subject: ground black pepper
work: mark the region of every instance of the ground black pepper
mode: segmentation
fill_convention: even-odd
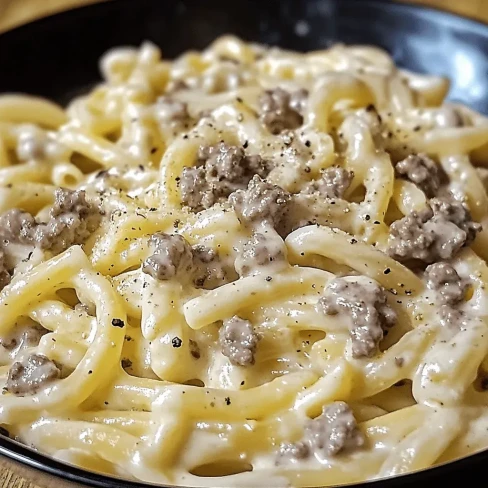
[[[112,326],[116,327],[123,328],[125,325],[124,321],[120,320],[122,319],[114,318],[112,321]]]

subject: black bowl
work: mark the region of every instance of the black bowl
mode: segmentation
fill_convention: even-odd
[[[449,97],[488,115],[488,27],[477,22],[432,9],[377,0],[120,0],[76,9],[37,21],[0,35],[0,92],[11,91],[41,95],[65,103],[74,95],[86,90],[99,79],[97,59],[109,48],[119,45],[138,45],[147,38],[162,47],[165,57],[172,57],[188,49],[202,49],[221,34],[233,33],[246,39],[303,51],[325,47],[335,42],[376,44],[388,50],[400,66],[416,71],[447,76],[453,80]],[[63,487],[82,486],[110,488],[143,488],[151,485],[123,481],[87,472],[53,460],[0,435],[0,470],[12,469],[42,487]],[[362,484],[376,488],[432,486],[465,481],[476,487],[483,478],[484,467],[488,462],[488,451],[432,469],[397,478]]]

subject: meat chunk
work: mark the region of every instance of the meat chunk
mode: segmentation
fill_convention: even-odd
[[[15,208],[7,211],[0,215],[0,238],[5,244],[10,242],[17,243],[29,243],[31,240],[31,233],[36,224],[34,217],[30,214],[19,209]]]
[[[218,200],[218,191],[210,185],[206,179],[206,172],[204,167],[200,166],[201,167],[185,167],[182,172],[179,183],[182,203],[186,205],[196,212],[213,206]]]
[[[387,303],[385,290],[373,280],[365,279],[354,281],[343,278],[335,278],[326,286],[325,296],[320,299],[317,305],[318,310],[327,315],[341,314],[349,319],[349,325],[352,342],[352,353],[355,358],[373,356],[378,350],[378,346],[384,335],[384,330],[393,326],[396,321],[396,313]]]
[[[43,335],[47,333],[47,330],[40,326],[30,325],[26,325],[24,326],[16,327],[11,333],[4,337],[0,338],[0,345],[8,350],[12,350],[16,348],[21,349],[37,346],[39,343]]]
[[[452,198],[434,198],[430,200],[430,204],[434,213],[434,219],[448,221],[454,224],[466,234],[465,246],[469,246],[473,242],[476,237],[477,233],[481,231],[481,224],[472,221],[472,217],[468,208],[464,203],[457,201]]]
[[[465,280],[461,279],[453,266],[446,262],[439,262],[426,267],[425,274],[428,287],[436,291],[440,302],[447,305],[456,305],[463,300],[469,285]]]
[[[254,357],[260,337],[255,331],[251,323],[237,316],[235,316],[230,319],[224,321],[222,326],[219,331],[219,341],[223,355],[229,358],[232,364],[240,366],[247,366],[252,365],[256,362]]]
[[[32,215],[19,209],[11,209],[0,216],[0,237],[4,243],[10,242],[36,245],[42,249],[49,249],[55,254],[63,251],[72,245],[83,243],[90,234],[96,230],[100,223],[101,214],[100,209],[87,202],[85,196],[85,192],[80,190],[74,191],[62,188],[58,188],[55,192],[55,202],[50,211],[50,219],[45,223],[38,223]]]
[[[433,217],[433,210],[429,207],[421,212],[414,211],[400,220],[393,222],[390,228],[389,245],[388,252],[391,257],[401,262],[406,262],[413,259],[420,260],[427,262],[433,262],[441,256],[438,256],[443,249],[442,244],[438,252],[434,251],[436,241],[439,237],[437,234],[435,225],[426,228],[426,224],[430,222]],[[452,254],[454,244],[457,251],[463,244],[465,237],[461,230],[454,225],[447,224],[447,229],[451,240],[450,245]],[[446,254],[445,260],[449,258],[451,253],[446,251],[442,254]]]
[[[355,418],[351,409],[345,402],[339,401],[323,407],[322,414],[318,417],[309,421],[306,426],[303,438],[300,442],[293,444],[282,444],[280,448],[280,457],[294,461],[298,459],[303,459],[311,455],[315,456],[320,461],[324,461],[343,452],[351,451],[362,447],[365,443],[365,437],[359,429]]]
[[[300,441],[295,443],[281,443],[279,450],[277,464],[281,464],[283,462],[296,462],[307,458],[311,455],[309,446],[304,442]]]
[[[249,182],[247,190],[239,190],[233,193],[230,197],[230,201],[241,222],[248,224],[259,223],[263,222],[275,228],[281,223],[286,214],[288,205],[291,199],[291,195],[280,187],[266,182],[257,175]]]
[[[10,273],[9,273],[5,262],[5,258],[3,250],[0,247],[0,291],[7,285],[9,284],[11,278]]]
[[[264,160],[259,155],[247,156],[242,148],[235,146],[230,146],[224,143],[213,146],[202,146],[199,151],[197,165],[196,167],[185,167],[180,178],[180,187],[182,202],[193,210],[198,211],[209,208],[218,202],[225,200],[234,190],[246,188],[249,182],[254,175],[265,177],[271,169],[270,163]]]
[[[55,218],[61,216],[67,213],[76,213],[81,218],[86,218],[92,213],[92,207],[86,200],[85,191],[74,191],[62,188],[58,188],[55,192],[55,201],[50,211],[50,217]]]
[[[430,200],[427,208],[419,212],[415,211],[402,219],[391,224],[388,253],[395,259],[404,263],[420,260],[428,264],[441,260],[447,260],[451,258],[464,246],[469,246],[481,229],[481,225],[472,221],[469,210],[463,203],[447,198],[435,198]]]
[[[343,198],[345,192],[351,184],[354,174],[353,172],[340,167],[330,167],[323,172],[320,178],[311,182],[304,188],[303,193],[308,194],[317,193],[324,198]]]
[[[251,239],[245,243],[235,262],[236,269],[240,276],[248,276],[260,270],[267,270],[286,263],[284,247],[282,239],[277,236],[271,236],[261,233],[253,233]]]
[[[32,242],[31,232],[36,224],[35,220],[30,214],[15,208],[5,212],[0,215],[0,291],[10,282],[12,269],[9,269],[7,262],[8,245],[17,243],[28,244]]]
[[[466,294],[469,284],[466,280],[462,279],[452,265],[446,262],[438,262],[427,267],[425,271],[425,275],[428,287],[436,292],[438,302],[440,302],[439,316],[441,325],[453,328],[460,328],[464,319],[464,313],[456,307],[462,303]]]
[[[219,180],[227,180],[235,184],[246,185],[253,175],[257,174],[263,177],[267,175],[270,169],[269,162],[264,160],[258,155],[247,156],[241,147],[234,146],[230,146],[224,143],[220,143],[215,146],[201,146],[199,150],[198,159],[199,164],[204,164],[209,177]]]
[[[272,134],[278,134],[284,130],[290,129],[292,130],[300,127],[303,123],[303,115],[299,112],[303,112],[308,94],[305,90],[299,90],[291,94],[281,88],[275,88],[277,89],[265,91],[261,96],[259,100],[260,108],[260,120]]]
[[[194,283],[197,288],[213,289],[226,283],[227,281],[227,273],[223,265],[217,252],[212,249],[202,245],[193,246],[193,261],[195,268],[195,272]]]
[[[344,402],[339,401],[324,407],[321,415],[308,423],[305,430],[305,443],[309,445],[310,449],[319,460],[324,460],[341,452],[355,449],[363,446],[366,440],[358,427],[352,411],[348,405]]]
[[[183,236],[176,234],[170,235],[161,232],[155,234],[150,237],[149,242],[150,246],[155,252],[145,260],[142,267],[142,271],[156,279],[161,280],[169,280],[177,276],[192,276],[194,270],[193,261],[193,253],[190,245]]]
[[[439,166],[430,158],[424,154],[412,154],[397,163],[395,167],[397,174],[404,177],[419,187],[429,198],[434,197],[437,193],[441,184],[441,171]]]
[[[187,107],[187,104],[168,96],[164,96],[159,98],[156,104],[156,118],[161,125],[168,125],[172,126],[179,125],[183,125],[189,122],[190,118]]]
[[[439,316],[441,325],[445,327],[449,327],[453,329],[460,329],[463,324],[464,318],[465,320],[465,315],[462,310],[455,308],[450,305],[442,305],[439,310]]]
[[[149,244],[154,252],[143,262],[142,271],[159,280],[168,280],[175,277],[192,280],[197,288],[213,289],[227,282],[227,273],[219,256],[214,250],[202,245],[197,245],[192,248],[183,236],[176,234],[171,235],[160,232],[153,235],[149,240]]]
[[[96,230],[100,223],[101,215],[100,209],[92,205],[86,201],[85,192],[81,190],[74,191],[62,188],[58,188],[55,192],[55,202],[50,212],[50,219],[47,223],[39,224],[33,230],[32,236],[35,243],[43,249],[48,249],[55,253],[61,252],[73,245],[82,243]]]
[[[55,363],[45,356],[40,354],[31,354],[21,362],[15,362],[9,370],[6,386],[7,391],[17,396],[23,396],[36,394],[39,390],[60,377],[60,370]]]

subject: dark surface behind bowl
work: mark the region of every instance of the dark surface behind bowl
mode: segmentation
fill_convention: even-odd
[[[72,96],[85,90],[99,79],[97,59],[109,48],[119,45],[138,45],[147,38],[162,47],[164,56],[173,57],[186,49],[202,49],[221,34],[232,33],[251,41],[257,41],[305,51],[325,47],[335,42],[376,44],[388,50],[399,65],[415,71],[449,76],[453,81],[450,97],[488,115],[488,27],[479,23],[434,10],[373,0],[179,0],[120,0],[86,7],[44,19],[0,35],[0,92],[11,91],[41,95],[66,103]],[[115,481],[58,463],[0,436],[0,471],[11,469],[44,488],[58,487],[63,488],[71,482],[80,483],[84,486],[111,488],[136,488],[144,485],[129,482]],[[440,486],[447,482],[453,483],[466,482],[472,487],[481,483],[485,466],[488,462],[488,451],[444,466],[403,477],[366,484],[376,488]]]
[[[66,102],[76,89],[87,87],[98,78],[97,60],[106,49],[121,44],[137,45],[147,38],[162,46],[164,55],[172,57],[188,49],[205,47],[217,36],[224,33],[234,33],[244,38],[301,50],[317,49],[338,41],[349,43],[373,43],[388,49],[399,64],[415,71],[447,75],[453,80],[451,98],[467,104],[488,115],[488,30],[482,24],[431,9],[366,0],[183,0],[120,0],[112,3],[90,6],[35,22],[0,36],[0,91],[28,91]]]

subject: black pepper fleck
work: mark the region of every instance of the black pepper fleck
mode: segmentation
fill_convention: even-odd
[[[120,320],[122,319],[114,318],[112,321],[112,326],[122,328],[125,326],[124,321]]]

